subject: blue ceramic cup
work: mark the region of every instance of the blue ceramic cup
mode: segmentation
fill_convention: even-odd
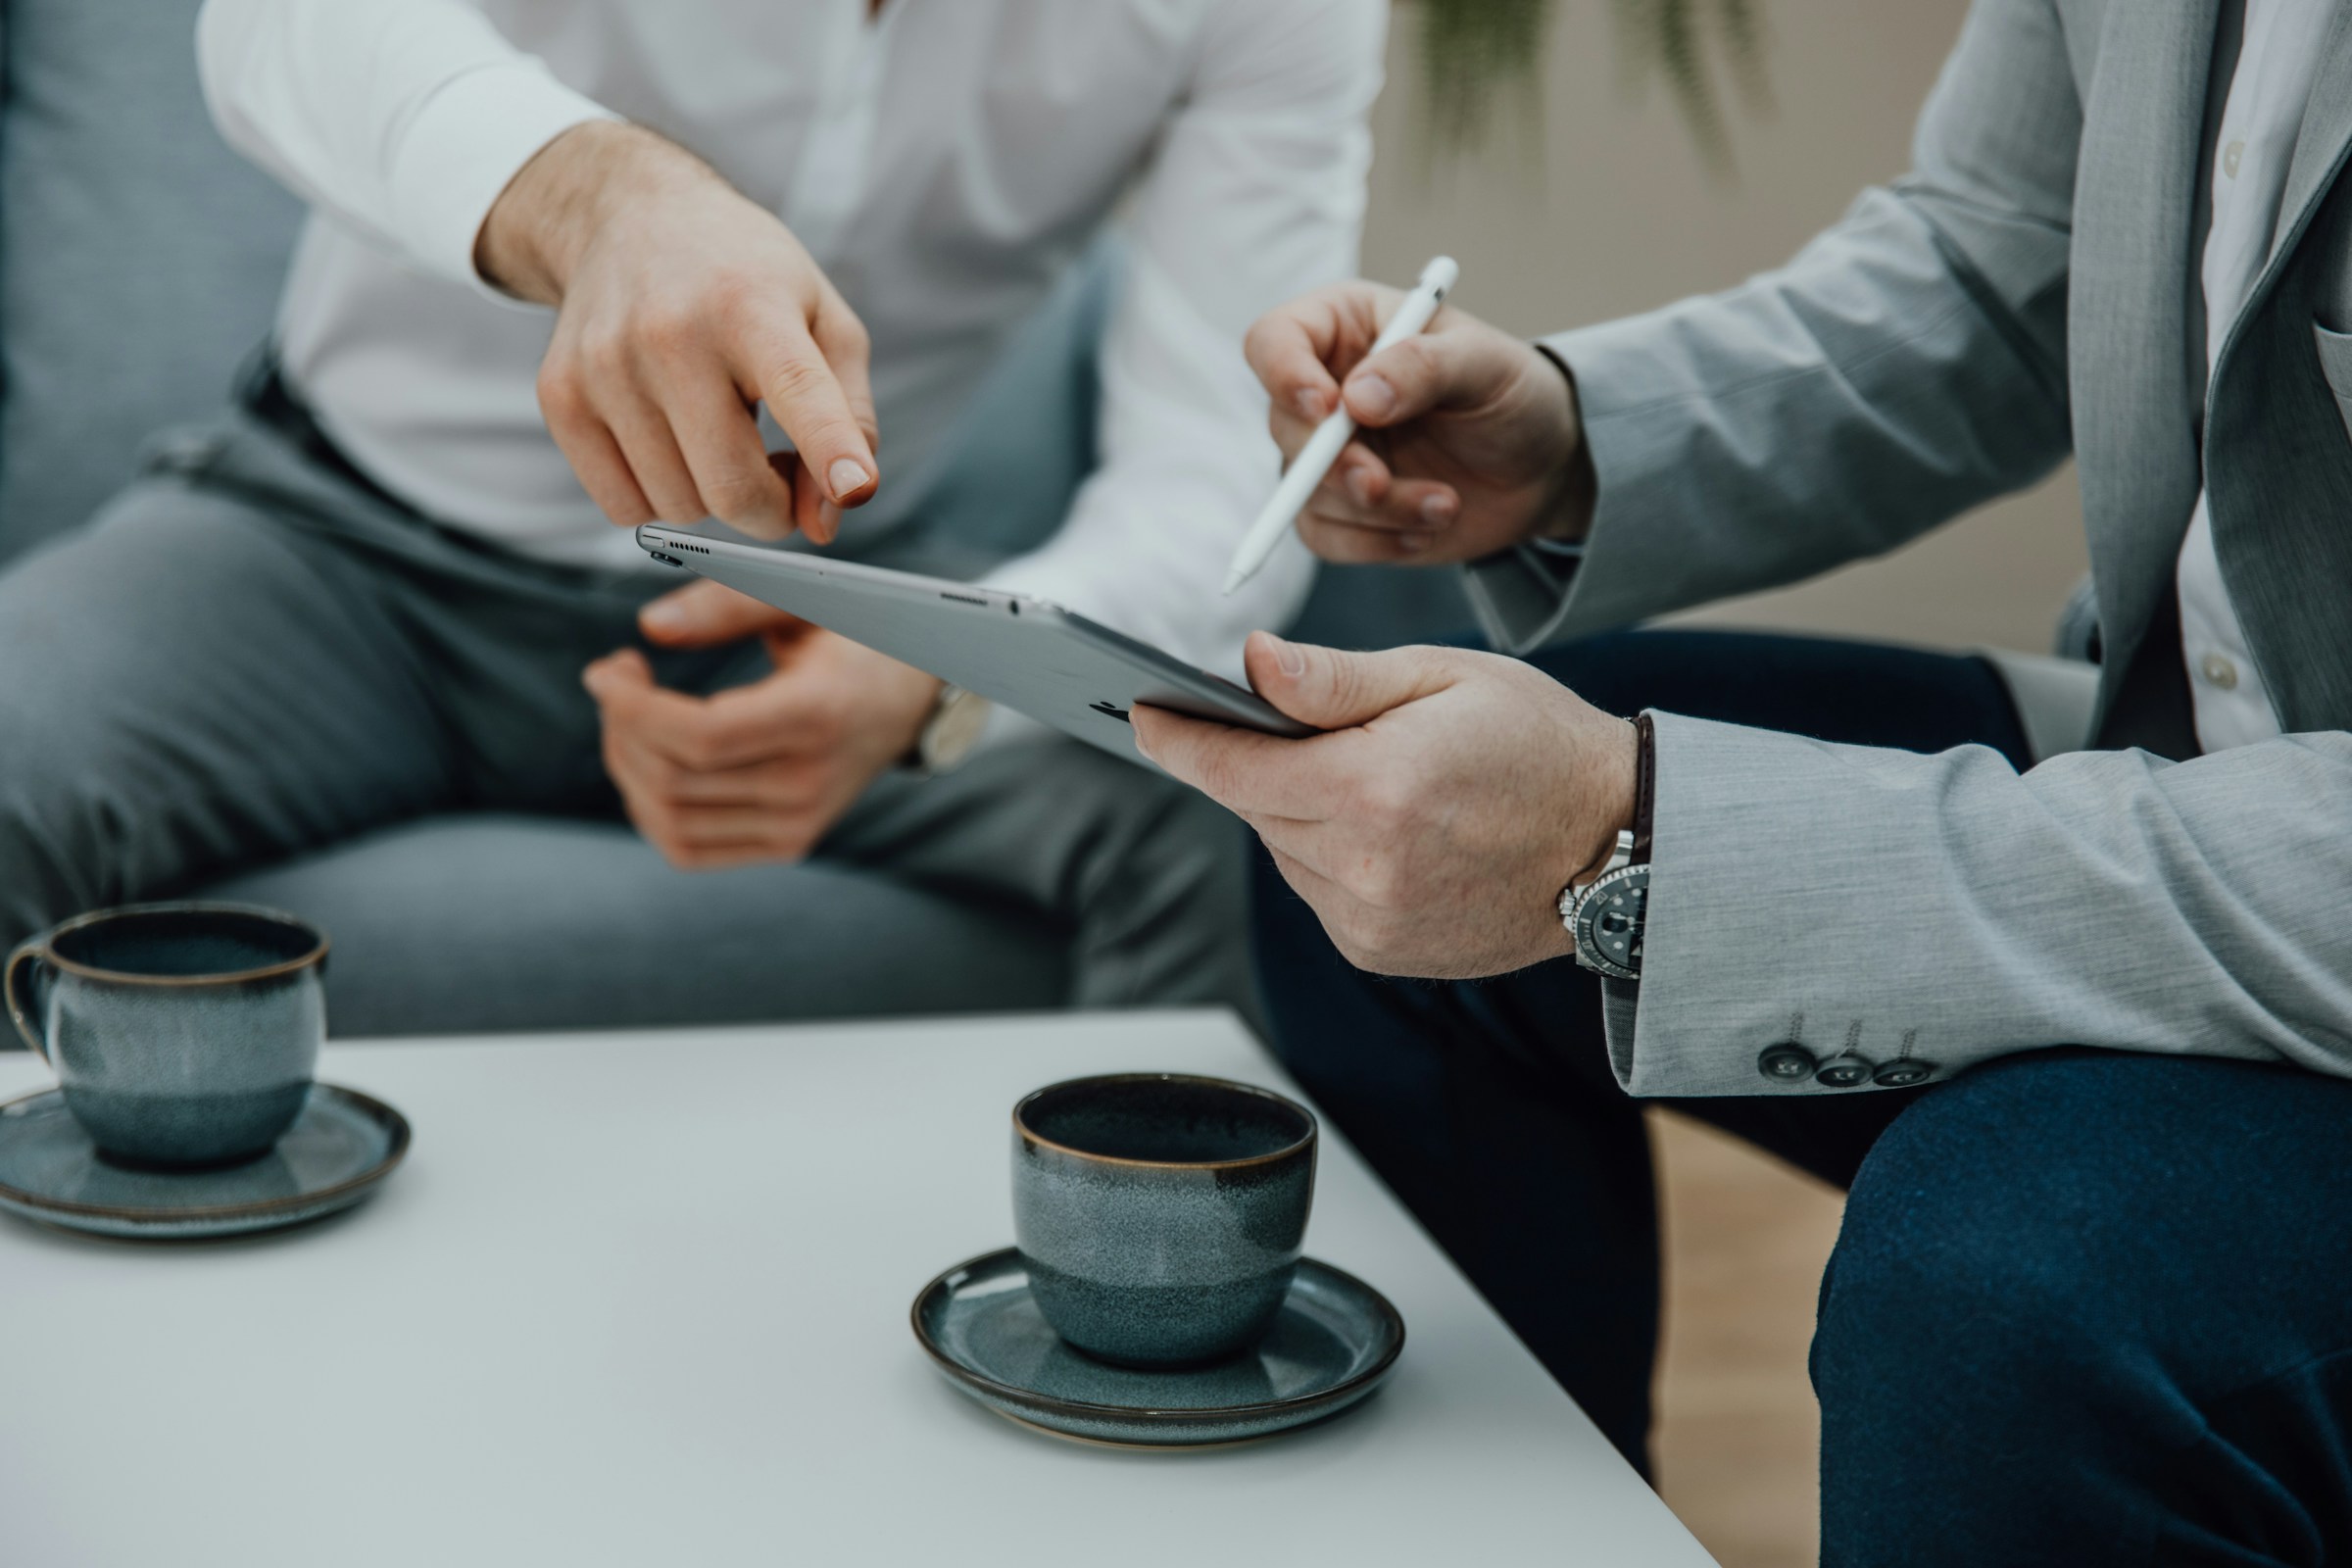
[[[1270,1326],[1291,1287],[1309,1215],[1316,1160],[1317,1123],[1306,1109],[1269,1091],[1215,1078],[1170,1074],[1121,1074],[1069,1081],[1036,1091],[1013,1107],[1013,1193],[1016,1241],[1038,1307],[1065,1342],[1101,1359],[1130,1366],[1178,1366],[1218,1361],[1245,1348]]]
[[[218,1166],[259,1156],[273,1146],[306,1104],[325,1025],[321,972],[329,943],[318,928],[275,910],[234,905],[182,903],[131,906],[84,914],[18,947],[3,971],[8,1009],[24,1042],[57,1071],[67,1105],[103,1153],[122,1161],[158,1166]]]

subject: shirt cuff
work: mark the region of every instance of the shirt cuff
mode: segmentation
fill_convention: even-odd
[[[1505,653],[1524,656],[1551,641],[1565,618],[1570,593],[1586,553],[1583,544],[1536,539],[1464,564],[1464,587],[1489,644]]]
[[[523,58],[481,65],[443,83],[415,114],[391,171],[396,227],[418,260],[436,274],[470,285],[486,297],[511,305],[519,303],[482,278],[475,268],[476,239],[491,210],[521,169],[555,138],[579,124],[620,118],[559,81],[537,60]]]

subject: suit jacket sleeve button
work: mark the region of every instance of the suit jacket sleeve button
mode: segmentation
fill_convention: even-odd
[[[1878,1086],[1891,1088],[1910,1087],[1926,1081],[1938,1069],[1936,1063],[1907,1058],[1886,1063],[1879,1067],[1874,1075],[1874,1081]]]
[[[1859,1055],[1848,1054],[1841,1054],[1822,1063],[1813,1075],[1815,1081],[1832,1088],[1853,1087],[1872,1081],[1874,1074],[1871,1064]]]
[[[1783,1042],[1767,1048],[1758,1058],[1758,1070],[1769,1080],[1777,1082],[1798,1082],[1813,1076],[1816,1059],[1809,1052],[1792,1042]]]

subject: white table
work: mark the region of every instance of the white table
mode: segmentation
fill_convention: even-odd
[[[940,1269],[1009,1242],[1007,1110],[1021,1092],[1060,1077],[1124,1068],[1176,1068],[1284,1085],[1280,1070],[1227,1015],[1184,1013],[342,1045],[328,1050],[321,1076],[384,1097],[415,1124],[410,1161],[369,1204],[308,1229],[241,1241],[166,1248],[81,1239],[0,1217],[0,1563],[34,1568],[96,1565],[806,1564],[1705,1564],[1710,1560],[1329,1128],[1307,1250],[1379,1285],[1406,1317],[1409,1343],[1388,1388],[1340,1420],[1257,1445],[1170,1456],[1087,1447],[1023,1431],[956,1393],[927,1362],[906,1326],[911,1296]],[[30,1057],[0,1056],[0,1096],[46,1082]]]

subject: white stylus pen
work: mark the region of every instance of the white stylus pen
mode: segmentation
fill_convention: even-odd
[[[1357,428],[1343,404],[1318,426],[1297,457],[1235,552],[1221,592],[1228,597],[1263,567]],[[1439,256],[1426,266],[1415,288],[1405,297],[1378,336],[1369,354],[1374,355],[1425,329],[1458,278],[1459,267],[1451,257]]]

